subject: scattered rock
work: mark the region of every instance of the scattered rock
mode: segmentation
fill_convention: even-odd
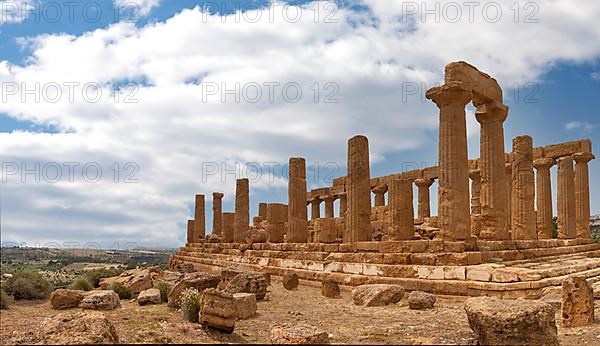
[[[84,297],[87,292],[82,291],[78,290],[62,289],[57,289],[51,293],[49,300],[51,305],[53,309],[65,309],[77,307],[80,303]]]
[[[291,326],[285,324],[278,325],[271,326],[270,339],[273,344],[329,344],[329,334],[313,326],[305,324],[298,324]]]
[[[84,309],[107,310],[112,310],[120,306],[120,302],[118,294],[111,290],[100,290],[96,291],[92,291],[85,295],[85,296],[78,306]]]
[[[95,311],[84,311],[86,312],[67,313],[61,314],[43,321],[38,336],[41,342],[45,344],[100,344],[119,343],[119,339],[115,328],[103,313]]]
[[[413,291],[408,295],[408,299],[409,309],[417,310],[432,309],[436,301],[436,296],[430,293],[425,292],[421,291]]]
[[[137,299],[138,304],[141,305],[157,304],[161,304],[162,300],[161,299],[161,295],[160,290],[155,288],[151,288],[140,293]]]
[[[477,297],[468,299],[465,303],[465,308],[471,329],[478,335],[478,344],[485,345],[558,345],[557,330],[554,310],[549,304],[533,300],[500,300],[488,297]]]
[[[229,334],[233,332],[235,326],[236,314],[233,294],[217,290],[213,288],[209,288],[204,291],[200,303],[201,306],[199,320],[200,324],[216,329]]]
[[[187,288],[194,288],[201,292],[208,288],[212,288],[217,287],[220,281],[220,276],[212,274],[200,272],[195,272],[186,274],[185,277],[171,288],[168,295],[168,305],[171,307],[179,307],[179,299],[182,291]]]
[[[299,282],[298,277],[296,273],[285,273],[283,276],[282,283],[283,281],[283,287],[287,290],[292,290],[297,288],[299,284]]]
[[[153,287],[152,280],[152,273],[157,273],[155,267],[147,269],[135,269],[126,271],[115,277],[104,278],[100,279],[100,287],[105,290],[109,290],[113,283],[118,282],[122,283],[134,296],[145,290]]]
[[[185,277],[185,274],[180,272],[172,271],[166,271],[166,270],[162,272],[160,276],[156,278],[156,281],[160,282],[164,282],[170,285],[170,286],[174,286],[174,285]]]
[[[220,243],[222,241],[221,237],[215,234],[211,234],[206,237],[206,242],[209,243]]]
[[[266,243],[268,238],[268,234],[266,230],[262,229],[258,229],[256,230],[252,230],[248,231],[247,235],[245,238],[245,240],[247,244],[261,243]]]
[[[341,295],[340,288],[337,282],[332,280],[323,280],[322,283],[321,292],[322,296],[330,298],[339,298]]]
[[[352,292],[354,305],[373,306],[382,306],[399,302],[402,298],[404,294],[404,289],[400,285],[382,284],[372,284],[368,285],[362,285],[354,288]]]
[[[238,293],[252,293],[256,295],[256,300],[263,300],[267,292],[268,283],[263,273],[251,272],[244,272],[237,274],[234,278],[229,281],[223,291],[233,294]]]
[[[584,326],[593,323],[594,319],[594,294],[591,287],[583,276],[570,276],[562,281],[561,316],[562,327]]]
[[[255,316],[257,311],[257,305],[256,298],[255,294],[251,293],[234,293],[233,296],[235,306],[236,316],[237,320],[242,320],[250,318]]]

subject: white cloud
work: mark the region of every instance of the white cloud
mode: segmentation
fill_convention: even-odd
[[[151,11],[151,10],[160,5],[161,0],[113,0],[118,9],[120,9],[129,12],[128,14],[137,17],[144,17],[148,15]]]
[[[572,121],[565,124],[565,129],[567,130],[571,130],[582,129],[586,131],[588,131],[592,130],[595,126],[594,124],[590,124],[589,122]]]
[[[600,72],[593,72],[592,74],[591,72],[591,77],[593,80],[600,81]]]
[[[442,81],[443,66],[450,61],[467,60],[498,79],[503,86],[535,80],[555,62],[583,62],[600,56],[600,27],[594,23],[600,15],[600,2],[572,6],[569,1],[539,1],[538,24],[514,23],[509,7],[514,1],[501,2],[506,11],[501,21],[492,24],[483,20],[455,23],[430,21],[407,24],[398,20],[401,13],[394,3],[367,0],[371,13],[340,9],[335,12],[336,23],[323,21],[329,11],[322,2],[319,20],[315,23],[313,10],[303,7],[302,17],[295,23],[285,20],[282,10],[248,12],[244,18],[262,17],[258,22],[203,15],[199,9],[185,10],[166,21],[138,27],[130,23],[119,23],[78,36],[62,34],[37,36],[27,40],[32,53],[24,66],[0,62],[0,80],[6,85],[34,87],[39,81],[41,90],[51,93],[51,82],[62,86],[60,102],[21,102],[22,91],[0,104],[0,110],[18,119],[54,125],[64,132],[56,134],[0,133],[0,155],[5,162],[59,162],[98,162],[107,178],[98,183],[34,184],[7,183],[3,187],[3,200],[13,202],[11,209],[3,204],[3,239],[46,240],[96,239],[101,240],[137,240],[144,244],[177,246],[184,238],[183,224],[189,216],[194,193],[226,192],[225,203],[231,205],[235,183],[232,176],[210,176],[202,182],[203,164],[246,162],[286,162],[289,156],[303,156],[312,162],[345,162],[346,139],[357,133],[369,135],[373,159],[381,159],[386,153],[419,148],[437,142],[432,133],[437,125],[437,107],[421,96],[427,88]],[[256,84],[262,86],[263,97],[258,103],[221,101],[219,95],[201,98],[207,86],[224,84],[251,93]],[[85,84],[92,82],[102,86],[103,98],[95,103],[85,101],[78,86],[72,103],[67,99],[65,82]],[[137,162],[139,184],[112,183],[112,163]],[[135,94],[136,103],[123,103],[124,91],[119,102],[115,102],[107,85],[128,80],[143,81]],[[272,185],[265,177],[252,185],[251,204],[259,203],[255,196],[286,188],[284,181],[276,178]],[[301,86],[303,99],[295,103],[284,101],[281,86],[294,82]],[[280,83],[273,102],[269,102],[268,82]],[[477,133],[476,123],[469,119],[469,136]],[[338,103],[322,102],[331,92]],[[408,92],[413,85],[419,89],[417,95]],[[316,82],[320,102],[314,102]]]
[[[30,13],[36,3],[32,0],[23,0],[19,1],[13,0],[0,0],[0,25],[8,23],[19,23],[24,21]]]

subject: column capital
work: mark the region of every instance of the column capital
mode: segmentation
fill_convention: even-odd
[[[213,194],[212,194],[214,199],[220,199],[224,197],[224,194],[220,192],[213,192]]]
[[[509,163],[505,163],[505,172],[508,174],[512,173],[512,164],[510,161]]]
[[[438,87],[434,87],[430,89],[426,92],[426,98],[432,100],[440,108],[444,106],[452,104],[456,104],[465,106],[472,98],[472,94],[471,90],[467,89],[461,82],[448,82],[443,85]]]
[[[312,196],[314,197],[310,197],[308,200],[309,203],[313,203],[316,202],[320,203],[323,199],[320,198],[320,196]]]
[[[426,188],[430,187],[433,183],[434,181],[433,179],[425,178],[421,178],[414,180],[415,185],[420,188]]]
[[[480,170],[473,170],[469,171],[469,178],[473,180],[476,180],[481,179],[481,174]]]
[[[540,158],[533,161],[533,166],[537,169],[548,169],[554,165],[556,164],[556,160],[552,158]]]
[[[586,152],[580,152],[582,153],[577,153],[573,154],[573,158],[576,163],[586,163],[594,159],[595,159],[595,157],[592,153]]]
[[[497,121],[504,122],[508,115],[508,111],[509,107],[497,101],[492,101],[490,102],[482,103],[477,105],[476,114],[475,112],[476,119],[480,124]]]
[[[319,200],[326,201],[330,201],[335,200],[336,197],[333,195],[327,195],[325,196],[321,199]]]
[[[381,184],[376,186],[371,190],[375,193],[385,193],[388,189],[387,185],[383,184]]]

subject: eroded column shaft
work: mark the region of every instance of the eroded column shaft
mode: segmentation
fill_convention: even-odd
[[[557,196],[558,200],[557,205],[558,216],[557,220],[558,226],[558,239],[573,239],[576,235],[576,209],[574,176],[573,165],[573,158],[569,156],[567,157],[558,158],[558,176],[557,183],[558,187],[557,192]]]
[[[308,232],[307,203],[306,164],[304,158],[289,158],[289,165],[288,194],[288,231],[286,237],[286,242],[291,243],[304,243],[308,241]]]
[[[194,242],[198,242],[205,237],[205,197],[202,193],[195,196],[195,216],[194,223],[195,221],[194,232]]]
[[[249,220],[250,216],[249,205],[249,181],[246,177],[242,179],[237,179],[236,184],[235,209],[234,228],[234,243],[245,243],[245,239],[249,228]]]
[[[576,163],[575,168],[575,187],[576,209],[576,238],[591,238],[590,227],[590,204],[589,181],[589,175],[588,162],[595,157],[590,153],[574,153],[574,159]]]
[[[389,197],[390,231],[389,233],[390,240],[408,240],[413,238],[414,234],[414,218],[413,195],[412,184],[410,180],[402,179],[396,179],[391,182]]]
[[[418,191],[418,220],[423,221],[431,216],[430,209],[430,187],[433,183],[433,179],[418,179],[414,181]],[[388,199],[389,197],[389,191],[388,193]]]
[[[553,235],[553,216],[552,203],[551,180],[550,169],[557,162],[553,159],[549,158],[542,158],[534,161],[534,165],[536,169],[536,205],[537,227],[538,239],[552,239]]]
[[[346,178],[346,185],[348,196],[348,207],[346,215],[347,220],[346,223],[347,231],[343,242],[348,242],[367,241],[371,239],[370,212],[371,213],[369,152],[368,139],[364,136],[354,136],[348,142],[348,170]]]
[[[212,207],[213,211],[212,234],[221,235],[222,233],[222,203],[223,193],[215,192],[213,195],[213,205]]]
[[[512,238],[516,240],[537,240],[536,220],[535,215],[534,200],[535,192],[533,166],[533,142],[531,136],[520,136],[513,139],[512,164]]]

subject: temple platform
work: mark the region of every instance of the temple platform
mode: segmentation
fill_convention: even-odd
[[[353,286],[376,283],[400,284],[408,290],[421,290],[437,294],[469,296],[479,296],[483,295],[511,299],[522,297],[534,299],[542,296],[544,289],[554,286],[559,286],[565,277],[572,274],[585,275],[591,283],[600,281],[600,243],[594,243],[589,239],[579,239],[563,240],[554,239],[530,241],[483,241],[469,242],[433,240],[387,241],[358,242],[354,244],[338,244],[308,243],[304,244],[276,243],[235,244],[231,243],[190,243],[178,250],[171,262],[171,266],[182,263],[192,264],[197,270],[217,272],[226,267],[234,267],[263,272],[278,276],[286,272],[295,272],[301,279],[319,282],[325,279],[332,279],[343,285]]]

